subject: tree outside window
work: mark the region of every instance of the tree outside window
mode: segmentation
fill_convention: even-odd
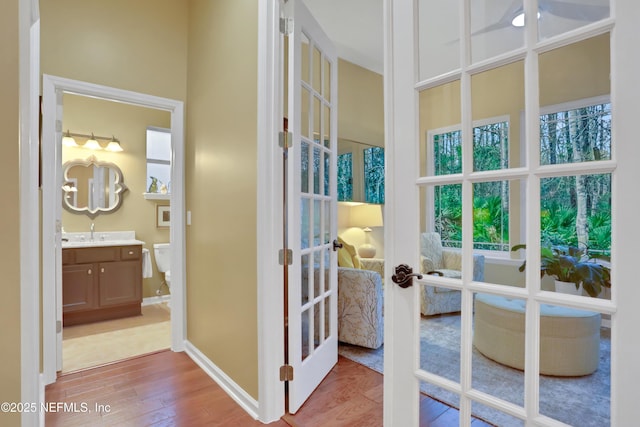
[[[337,160],[337,179],[338,201],[353,201],[353,157],[352,153],[339,154]]]
[[[509,251],[509,181],[504,181],[476,183],[473,187],[474,219],[474,248],[503,251]],[[508,143],[509,125],[508,121],[499,121],[473,127],[474,171],[500,170],[508,168]],[[434,187],[434,206],[435,230],[441,235],[444,246],[461,247],[462,237],[462,185],[444,185]],[[432,135],[432,142],[434,157],[434,175],[462,173],[462,135],[460,129]]]
[[[580,247],[588,247],[590,251],[608,252],[611,244],[611,174],[594,174],[541,179],[541,194],[545,194],[541,201],[541,236],[543,245],[568,245]],[[611,159],[611,103],[601,103],[577,108],[551,112],[540,116],[540,160],[542,165],[599,161]]]
[[[364,150],[364,186],[365,202],[369,203],[382,204],[384,203],[384,193],[385,189],[384,174],[384,148],[380,147],[371,147]]]
[[[541,179],[541,236],[543,245],[567,245],[587,247],[592,251],[606,252],[610,249],[611,229],[611,174],[593,174],[591,175],[563,176]],[[609,103],[592,103],[578,108],[557,108],[540,116],[540,159],[541,165],[598,161],[611,159],[611,109]],[[473,183],[474,248],[504,251],[509,251],[509,181]],[[498,170],[508,168],[508,122],[502,121],[473,127],[473,151],[474,171]],[[461,185],[443,185],[434,187],[434,227],[441,235],[445,246],[461,247]],[[462,150],[461,131],[456,129],[432,134],[433,160],[433,174],[438,175],[462,173]]]

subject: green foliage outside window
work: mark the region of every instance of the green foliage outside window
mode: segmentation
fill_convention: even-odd
[[[541,178],[541,236],[543,245],[566,245],[588,247],[590,251],[605,253],[609,251],[611,243],[611,174],[592,174],[587,175]],[[540,160],[542,165],[583,162],[611,159],[611,104],[605,103],[581,108],[540,115]],[[509,250],[509,181],[474,183],[473,211],[474,247],[480,249]],[[508,169],[508,123],[503,122],[475,127],[473,131],[474,143],[474,171]],[[441,234],[445,245],[459,247],[461,243],[461,185],[446,185],[434,187],[435,228]],[[462,169],[461,131],[453,131],[433,136],[435,175],[460,173]]]
[[[474,248],[481,249],[509,251],[508,231],[509,227],[509,181],[498,181],[474,184],[473,190],[474,196],[473,226],[474,230]],[[508,168],[508,122],[500,122],[479,126],[473,128],[474,171],[498,170]],[[436,220],[435,229],[440,233],[444,246],[461,247],[462,236],[461,185],[456,185],[436,186],[434,191]],[[462,135],[460,130],[434,135],[433,142],[435,175],[462,173]]]
[[[591,252],[607,253],[611,245],[611,174],[591,174],[587,175],[547,178],[541,180],[541,225],[542,244],[547,246],[556,245],[569,245],[579,247],[588,247]],[[575,109],[542,115],[540,119],[540,159],[542,165],[553,164],[587,162],[611,159],[611,107],[609,102]]]

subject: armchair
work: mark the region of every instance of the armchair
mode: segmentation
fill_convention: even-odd
[[[384,289],[384,259],[378,258],[360,258],[361,269],[369,270],[377,272],[380,276],[382,280],[382,285]]]
[[[433,271],[437,271],[450,278],[461,278],[462,257],[459,251],[443,248],[439,233],[433,232],[421,233],[421,273],[427,273]],[[460,311],[461,305],[461,291],[440,287],[428,286],[422,286],[421,293],[421,314],[430,315]],[[474,254],[473,281],[484,281],[484,255]]]
[[[375,349],[379,348],[383,342],[383,297],[381,276],[375,271],[344,267],[338,267],[338,341]]]

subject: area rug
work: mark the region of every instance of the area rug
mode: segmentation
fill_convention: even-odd
[[[597,371],[590,375],[581,377],[562,377],[540,376],[540,413],[576,427],[601,427],[610,425],[610,329],[601,328],[600,361]],[[454,314],[421,318],[421,368],[454,381],[458,382],[460,374],[460,315]],[[523,372],[497,363],[485,357],[473,347],[472,361],[472,387],[522,407],[524,400],[524,377]],[[339,344],[339,354],[383,374],[383,347],[373,350],[346,344]],[[500,427],[523,426],[523,421],[489,407],[474,403],[472,411],[475,416]],[[420,387],[422,392],[453,407],[459,407],[459,400],[457,395],[427,383],[421,383]]]

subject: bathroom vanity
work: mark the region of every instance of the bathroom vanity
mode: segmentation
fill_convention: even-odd
[[[68,326],[141,314],[142,290],[142,242],[135,241],[129,242],[100,242],[95,245],[86,242],[81,245],[63,245],[62,254],[62,279],[63,325]]]

